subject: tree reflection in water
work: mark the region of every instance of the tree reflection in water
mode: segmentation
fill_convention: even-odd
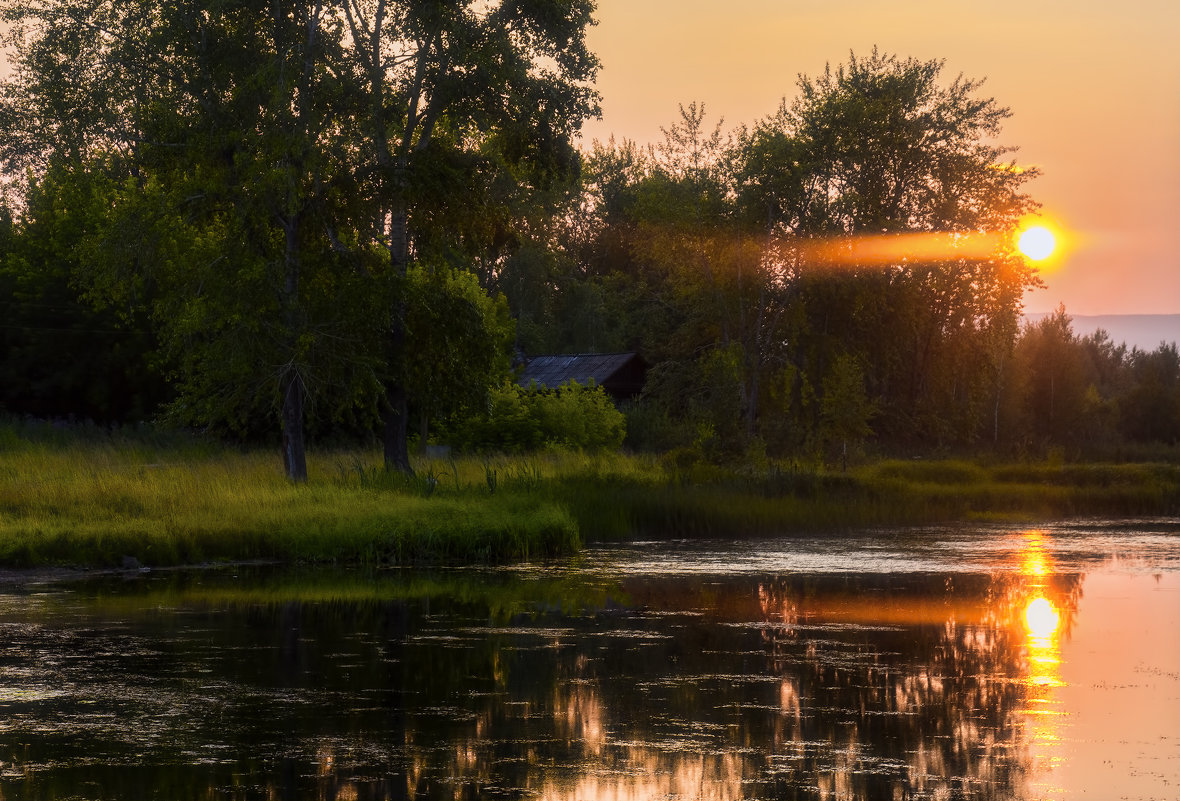
[[[151,585],[76,590],[62,619],[47,621],[45,604],[10,619],[0,663],[0,690],[22,679],[66,689],[19,704],[0,696],[7,717],[0,729],[0,794],[31,799],[148,797],[165,786],[170,798],[464,798],[537,796],[545,799],[746,798],[855,799],[902,798],[1025,798],[1060,756],[1056,659],[1075,619],[1083,575],[1056,571],[1044,536],[1032,531],[1011,539],[1010,563],[985,572],[820,573],[671,576],[626,574],[607,582],[574,566],[554,578],[474,572],[445,575],[434,591],[420,582],[400,597],[396,575],[373,578],[381,597],[275,601],[232,599],[201,603],[188,585],[163,596]],[[1046,631],[1028,622],[1048,605],[1057,624]],[[168,578],[213,586],[228,578]],[[34,602],[30,596],[6,602],[8,610]]]
[[[1067,634],[1081,589],[1082,575],[1054,575],[1039,535],[1033,533],[1017,555],[1028,568],[949,577],[940,574],[803,576],[755,580],[717,576],[698,582],[647,577],[622,583],[629,610],[610,618],[600,612],[578,623],[602,629],[597,648],[568,641],[574,659],[568,678],[554,685],[552,734],[568,748],[559,755],[541,747],[514,785],[545,798],[743,798],[753,796],[822,798],[957,797],[1013,797],[1028,780],[1029,748],[1050,735],[1038,727],[1026,733],[1026,720],[1054,681],[1046,672],[1058,637]],[[1051,604],[1062,625],[1049,634],[1030,635],[1025,623],[1030,604]],[[490,730],[511,730],[510,720],[492,720]],[[455,761],[448,775],[464,776],[464,765]],[[526,715],[544,717],[543,702]]]
[[[1022,784],[1029,741],[1023,730],[1030,706],[1044,701],[1045,688],[1054,682],[1050,670],[1058,636],[1067,632],[1082,584],[1081,575],[1055,575],[1045,567],[1038,572],[999,572],[984,576],[913,575],[866,588],[858,577],[857,585],[825,592],[782,578],[758,587],[764,619],[775,624],[763,631],[773,670],[785,673],[782,694],[792,702],[775,733],[771,754],[779,754],[784,744],[818,740],[831,745],[828,763],[802,762],[791,774],[799,787],[807,774],[828,775],[836,797],[852,798],[929,796],[1008,797]],[[1042,636],[1031,636],[1024,624],[1029,605],[1049,604],[1066,611],[1062,627]],[[871,643],[863,660],[849,659],[847,639],[830,640],[816,634],[839,624],[865,633],[862,642]],[[1049,721],[1033,731],[1033,743],[1050,736]],[[805,695],[814,707],[837,713],[807,717]],[[847,759],[864,743],[872,744],[862,759]]]

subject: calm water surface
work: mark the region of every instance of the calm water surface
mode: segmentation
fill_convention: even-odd
[[[849,538],[653,543],[590,549],[575,560],[510,568],[403,572],[259,568],[133,573],[72,580],[11,577],[0,584],[0,799],[332,799],[447,798],[636,799],[1175,799],[1180,797],[1180,520],[1058,526],[1037,530],[998,528],[877,532]]]

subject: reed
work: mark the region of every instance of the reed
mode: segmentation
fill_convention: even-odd
[[[348,450],[313,453],[310,481],[303,486],[286,482],[272,452],[244,451],[153,433],[112,434],[88,429],[72,437],[59,431],[0,424],[0,565],[155,565],[254,560],[388,564],[500,561],[539,558],[575,551],[583,541],[608,541],[639,537],[735,536],[835,532],[859,528],[972,520],[1039,520],[1077,516],[1180,516],[1180,466],[1173,464],[993,464],[969,461],[881,461],[845,474],[769,462],[760,467],[723,467],[620,453],[544,452],[530,455],[417,460],[415,477],[385,472],[375,451]]]
[[[138,441],[15,441],[8,435],[0,452],[0,565],[25,566],[48,564],[118,565],[130,560],[147,565],[259,559],[401,563],[425,561],[494,561],[535,557],[570,551],[580,544],[576,524],[563,507],[503,493],[426,496],[412,487],[381,486],[320,468],[303,487],[284,481],[270,453],[223,450],[153,449]]]

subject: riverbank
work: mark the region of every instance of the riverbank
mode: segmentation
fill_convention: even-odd
[[[385,473],[375,451],[314,452],[309,483],[300,487],[286,482],[271,451],[240,451],[199,441],[152,435],[56,434],[0,427],[0,567],[128,567],[253,560],[387,564],[502,561],[538,558],[574,551],[584,542],[646,538],[835,532],[865,527],[985,520],[1031,521],[1075,517],[1180,516],[1180,464],[995,464],[961,461],[883,461],[842,473],[771,463],[741,469],[622,454],[549,453],[515,457],[418,460],[415,478]]]

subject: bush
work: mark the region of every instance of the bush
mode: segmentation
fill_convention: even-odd
[[[468,420],[459,427],[454,436],[456,445],[466,450],[482,451],[521,452],[548,446],[565,447],[582,450],[597,450],[619,448],[625,435],[625,419],[602,389],[594,385],[583,386],[574,381],[554,389],[532,386],[525,388],[510,383],[491,392],[487,413]]]
[[[638,452],[659,453],[688,448],[697,440],[697,432],[691,423],[683,419],[674,418],[662,404],[647,398],[641,398],[627,404],[625,413],[626,421],[626,443],[628,448]]]

